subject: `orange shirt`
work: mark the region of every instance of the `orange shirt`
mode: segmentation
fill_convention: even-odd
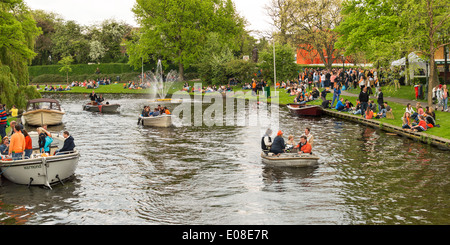
[[[20,132],[15,132],[11,137],[9,149],[9,154],[13,153],[11,152],[18,153],[22,153],[25,149],[26,144],[24,135]]]
[[[307,142],[306,144],[302,146],[300,150],[304,153],[311,153],[312,149],[311,145]]]
[[[26,142],[25,149],[27,150],[32,149],[32,140],[30,136],[26,136],[25,139],[25,144]]]
[[[167,108],[165,111],[165,114],[170,115],[171,114],[169,110]]]
[[[366,112],[366,119],[372,119],[373,117],[373,111],[371,111],[367,114]]]

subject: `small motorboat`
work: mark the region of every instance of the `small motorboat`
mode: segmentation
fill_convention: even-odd
[[[63,116],[65,113],[63,109],[58,101],[54,99],[40,98],[41,99],[36,99],[28,101],[27,105],[26,110],[22,115],[21,119],[23,124],[27,124],[33,126],[38,126],[49,125],[47,126],[57,125],[61,124]]]
[[[120,106],[119,104],[107,104],[109,103],[104,104],[100,104],[100,105],[96,102],[92,103],[90,103],[83,105],[83,110],[88,111],[95,112],[108,113],[112,113],[117,112],[117,111]]]
[[[288,104],[287,106],[291,113],[295,115],[304,116],[321,116],[323,112],[323,111],[322,107],[317,105],[297,104]]]
[[[262,152],[261,154],[262,162],[270,166],[281,167],[305,167],[314,166],[318,164],[319,157],[313,154],[306,153],[304,154],[299,154],[295,152],[293,153],[283,153],[278,156],[272,153],[268,153]]]
[[[157,127],[168,127],[172,126],[172,115],[162,114],[164,115],[146,117],[140,116],[139,119],[140,124],[144,126]]]
[[[73,176],[77,167],[80,155],[78,151],[76,150],[59,155],[54,155],[55,150],[59,147],[63,145],[64,138],[60,135],[52,134],[53,141],[49,156],[39,152],[39,148],[33,148],[33,152],[30,158],[21,160],[15,160],[9,159],[4,155],[0,160],[0,169],[3,176],[10,181],[17,184],[26,185],[46,186],[51,189],[51,185],[61,183]],[[32,139],[32,142],[38,142],[38,136],[37,132],[30,132],[29,134]]]

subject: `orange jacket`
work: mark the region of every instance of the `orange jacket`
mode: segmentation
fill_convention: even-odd
[[[26,144],[24,135],[20,132],[15,132],[11,137],[9,149],[9,154],[13,153],[11,152],[18,153],[22,153],[25,149]]]
[[[25,149],[28,150],[32,149],[32,140],[30,136],[26,136],[25,139],[25,144],[26,142]]]
[[[306,144],[301,147],[300,151],[302,151],[304,153],[310,153],[312,152],[312,148],[311,144],[307,142]],[[296,146],[296,148],[300,147],[300,144]]]

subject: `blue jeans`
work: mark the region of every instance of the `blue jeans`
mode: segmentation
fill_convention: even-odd
[[[365,116],[365,113],[368,107],[368,102],[361,102],[361,114]]]
[[[333,98],[331,106],[332,107],[334,106],[335,98],[337,102],[338,100],[339,102],[339,97],[340,95],[333,94]]]
[[[447,110],[448,108],[448,104],[447,106],[448,102],[448,97],[444,99],[443,100],[443,110]]]
[[[23,158],[27,159],[30,158],[33,150],[31,149],[27,149],[23,152],[25,152],[25,157]]]
[[[22,160],[23,152],[21,153],[12,153],[12,160]]]

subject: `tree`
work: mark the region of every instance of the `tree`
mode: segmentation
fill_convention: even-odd
[[[65,73],[66,73],[67,83],[69,82],[68,79],[68,73],[72,72],[72,70],[70,66],[73,62],[74,61],[72,57],[71,56],[68,56],[64,57],[57,63],[63,66],[59,69],[60,72]]]
[[[181,79],[184,80],[184,70],[190,66],[196,63],[202,48],[206,41],[207,34],[211,32],[219,33],[221,40],[227,40],[230,44],[231,50],[237,50],[239,47],[236,38],[243,30],[243,21],[236,13],[234,5],[231,0],[138,0],[133,10],[140,25],[141,29],[137,37],[126,45],[131,49],[129,64],[140,68],[142,60],[149,61],[149,60],[166,59],[179,66],[179,74]]]
[[[34,19],[36,20],[38,28],[41,28],[42,32],[36,39],[35,47],[34,51],[37,53],[36,57],[32,60],[32,65],[48,65],[53,64],[53,56],[52,52],[53,40],[53,36],[55,32],[55,28],[57,24],[61,24],[63,20],[62,17],[57,14],[52,12],[48,12],[41,10],[33,10],[32,13]]]
[[[22,0],[1,0],[0,3],[0,102],[7,104],[7,106],[15,105],[19,108],[24,108],[26,105],[26,100],[41,96],[35,89],[31,89],[28,85],[29,78],[28,75],[28,65],[36,54],[33,52],[35,39],[40,34],[40,30],[37,28],[36,23],[27,7]]]
[[[90,47],[89,57],[90,57],[92,61],[99,62],[101,58],[105,56],[106,50],[103,46],[101,42],[96,40],[92,40],[94,41],[90,41],[89,45]]]
[[[344,19],[337,30],[341,35],[338,46],[345,48],[347,53],[354,53],[361,51],[365,53],[371,62],[380,62],[385,65],[402,56],[407,56],[409,53],[414,51],[429,61],[430,73],[430,78],[427,89],[429,94],[427,96],[429,107],[432,103],[432,90],[438,83],[437,71],[434,57],[436,50],[443,46],[448,45],[449,39],[444,37],[450,27],[450,12],[449,14],[450,2],[447,0],[386,0],[388,1],[374,0],[369,1],[361,0],[352,0],[344,2],[342,14],[343,12]]]
[[[282,45],[277,43],[275,45],[275,55],[276,71],[277,81],[281,81],[289,79],[294,79],[296,76],[296,68],[294,50],[289,44]],[[273,49],[273,45],[271,45],[261,53],[261,60],[260,67],[263,71],[264,79],[272,81],[275,83],[274,78]]]
[[[265,6],[265,9],[272,20],[272,25],[276,28],[275,37],[277,41],[284,45],[291,41],[293,41],[291,32],[293,27],[293,23],[290,18],[293,16],[296,9],[294,6],[294,1],[288,0],[271,0],[269,4]]]
[[[67,56],[72,56],[76,63],[89,63],[89,41],[83,33],[86,29],[86,27],[81,26],[74,21],[66,21],[61,23],[57,23],[55,27],[55,32],[52,39],[53,43],[52,53],[55,60],[59,60]]]
[[[293,43],[299,45],[299,48],[310,52],[317,52],[320,58],[327,68],[331,69],[333,62],[340,57],[339,50],[334,46],[338,38],[338,34],[334,30],[339,24],[342,19],[340,13],[342,0],[285,0],[293,2],[291,4],[295,10],[290,13],[289,19],[292,23],[291,28]]]

